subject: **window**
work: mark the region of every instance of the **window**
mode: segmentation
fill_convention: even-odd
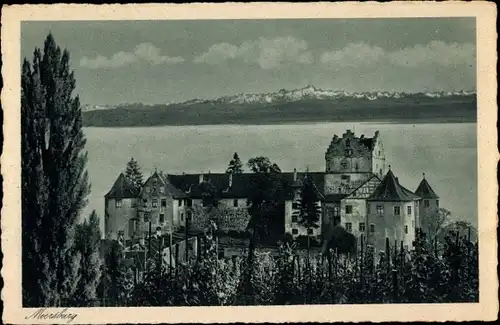
[[[191,199],[187,199],[186,201],[186,205],[189,207],[192,207],[192,200]]]
[[[148,206],[148,200],[147,199],[143,199],[143,206],[146,207]]]
[[[185,214],[181,213],[180,218],[181,222],[184,222],[184,215]]]
[[[347,205],[346,204],[345,209],[346,214],[352,214],[352,205]]]
[[[162,199],[161,201],[161,205],[162,207],[166,207],[167,206],[167,202],[166,199]]]
[[[297,222],[298,220],[297,215],[292,215],[292,222]]]
[[[349,182],[350,180],[350,175],[342,175],[341,178],[342,181],[346,181]]]
[[[203,199],[201,201],[201,206],[204,207],[205,207],[205,203]]]
[[[313,229],[309,228],[307,230],[307,234],[310,235],[314,234],[313,233]]]
[[[150,218],[149,217],[149,213],[145,212],[144,215],[144,222],[149,222]]]
[[[380,149],[378,152],[378,156],[382,155],[381,154]]]
[[[377,205],[377,214],[380,216],[384,215],[384,206],[382,205]]]
[[[360,222],[359,225],[359,230],[360,232],[364,232],[365,230],[365,224],[364,222]]]
[[[406,224],[404,227],[405,234],[408,234],[408,227]]]
[[[159,221],[160,223],[164,223],[165,222],[165,218],[164,214],[160,214],[159,217]]]
[[[429,207],[429,200],[424,200],[424,207]]]
[[[292,233],[293,235],[297,235],[298,233],[298,229],[292,229]]]
[[[335,205],[334,208],[334,217],[339,217],[340,215],[340,207],[339,205]]]
[[[178,204],[181,208],[183,205],[183,200],[179,200],[178,203]]]
[[[400,208],[399,206],[395,206],[394,209],[394,215],[399,216],[400,214]]]
[[[192,221],[192,215],[191,211],[188,211],[187,216],[188,221]]]
[[[370,226],[370,233],[374,233],[375,231],[375,226],[376,225],[372,224]]]
[[[439,207],[439,200],[436,200],[436,206]]]
[[[412,214],[412,208],[413,207],[409,206],[407,208],[407,214],[410,215]]]
[[[347,162],[343,161],[341,164],[341,166],[343,169],[347,169]]]
[[[405,251],[408,251],[408,245],[404,245],[403,247]]]
[[[152,202],[152,207],[154,208],[158,207],[158,201],[155,199],[153,199]]]
[[[346,231],[351,232],[352,232],[352,223],[348,222],[346,224],[345,222],[345,227]]]
[[[292,209],[297,210],[299,209],[299,205],[298,202],[292,202]]]
[[[122,200],[120,199],[116,199],[115,203],[115,207],[118,208],[120,208],[122,205]]]
[[[233,202],[233,207],[238,207],[238,199],[234,199]]]
[[[165,190],[164,192],[164,187],[160,187],[160,193],[163,194],[164,194]]]

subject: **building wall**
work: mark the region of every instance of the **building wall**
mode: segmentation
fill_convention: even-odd
[[[129,220],[132,218],[137,216],[137,199],[133,198],[129,198],[119,199],[121,202],[121,206],[117,208],[116,204],[117,199],[114,198],[105,198],[105,226],[104,231],[106,239],[117,239],[118,230],[124,232],[125,239],[128,239],[132,236],[131,229],[129,229]]]
[[[368,215],[367,226],[368,231],[367,233],[368,243],[375,247],[376,253],[385,250],[385,244],[386,238],[389,238],[389,242],[392,248],[395,240],[397,242],[398,248],[403,240],[403,245],[408,249],[412,249],[412,244],[415,237],[415,213],[417,210],[417,201],[407,202],[370,202],[367,203]],[[377,206],[384,206],[383,216],[377,213]],[[400,215],[395,215],[394,210],[396,206],[400,206]],[[373,224],[375,228],[373,233],[370,227]],[[408,207],[411,207],[411,213],[408,213]],[[405,226],[407,226],[407,233],[405,233]]]
[[[337,194],[351,194],[353,190],[354,190],[360,186],[369,179],[372,175],[371,173],[344,173],[340,174],[325,174],[324,179],[324,195]]]
[[[356,198],[352,199],[346,198],[341,201],[341,226],[352,234],[358,239],[362,234],[367,235],[367,228],[366,199],[358,199]],[[360,223],[364,223],[364,231],[360,230]],[[347,208],[349,206],[351,208],[349,212]],[[347,225],[350,224],[350,227]]]

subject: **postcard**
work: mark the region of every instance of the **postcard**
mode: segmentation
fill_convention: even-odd
[[[1,166],[3,180],[2,233],[4,322],[16,324],[190,323],[267,322],[449,321],[494,320],[498,314],[496,171],[498,157],[496,123],[496,7],[486,2],[398,3],[235,3],[170,5],[148,4],[112,5],[25,5],[5,7],[2,14],[3,142]]]

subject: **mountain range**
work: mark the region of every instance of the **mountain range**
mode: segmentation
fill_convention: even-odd
[[[423,92],[415,93],[382,91],[364,92],[347,92],[339,90],[323,90],[310,85],[303,88],[288,90],[282,89],[276,92],[225,96],[214,99],[194,99],[184,102],[168,104],[145,105],[140,103],[113,105],[89,105],[82,107],[85,126],[130,126],[209,124],[247,124],[334,121],[378,121],[401,122],[471,122],[476,120],[476,91],[436,92]]]

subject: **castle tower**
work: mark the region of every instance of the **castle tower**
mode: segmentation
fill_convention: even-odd
[[[129,238],[131,234],[129,232],[129,221],[137,215],[136,207],[138,194],[137,191],[132,184],[126,178],[122,172],[120,174],[110,190],[105,196],[105,213],[104,234],[107,239],[117,239],[119,235],[125,238]]]
[[[410,249],[415,238],[416,220],[418,216],[418,202],[420,198],[400,184],[398,178],[394,175],[389,166],[389,170],[382,181],[366,201],[367,218],[366,227],[367,243],[374,246],[377,252],[385,249],[385,243],[387,238],[392,248],[395,242],[399,246],[402,242],[406,249]]]
[[[436,218],[439,212],[439,197],[434,191],[427,181],[425,177],[425,173],[423,173],[423,177],[420,183],[415,192],[421,199],[419,203],[419,214],[418,227],[422,229],[426,234],[433,236],[433,228],[431,224],[433,218]]]
[[[386,161],[384,149],[380,137],[379,131],[376,131],[374,137],[370,138],[364,136],[356,137],[352,130],[347,130],[340,138],[335,134],[325,154],[325,168],[327,173],[364,173],[375,174],[381,178],[385,175],[386,169]]]

